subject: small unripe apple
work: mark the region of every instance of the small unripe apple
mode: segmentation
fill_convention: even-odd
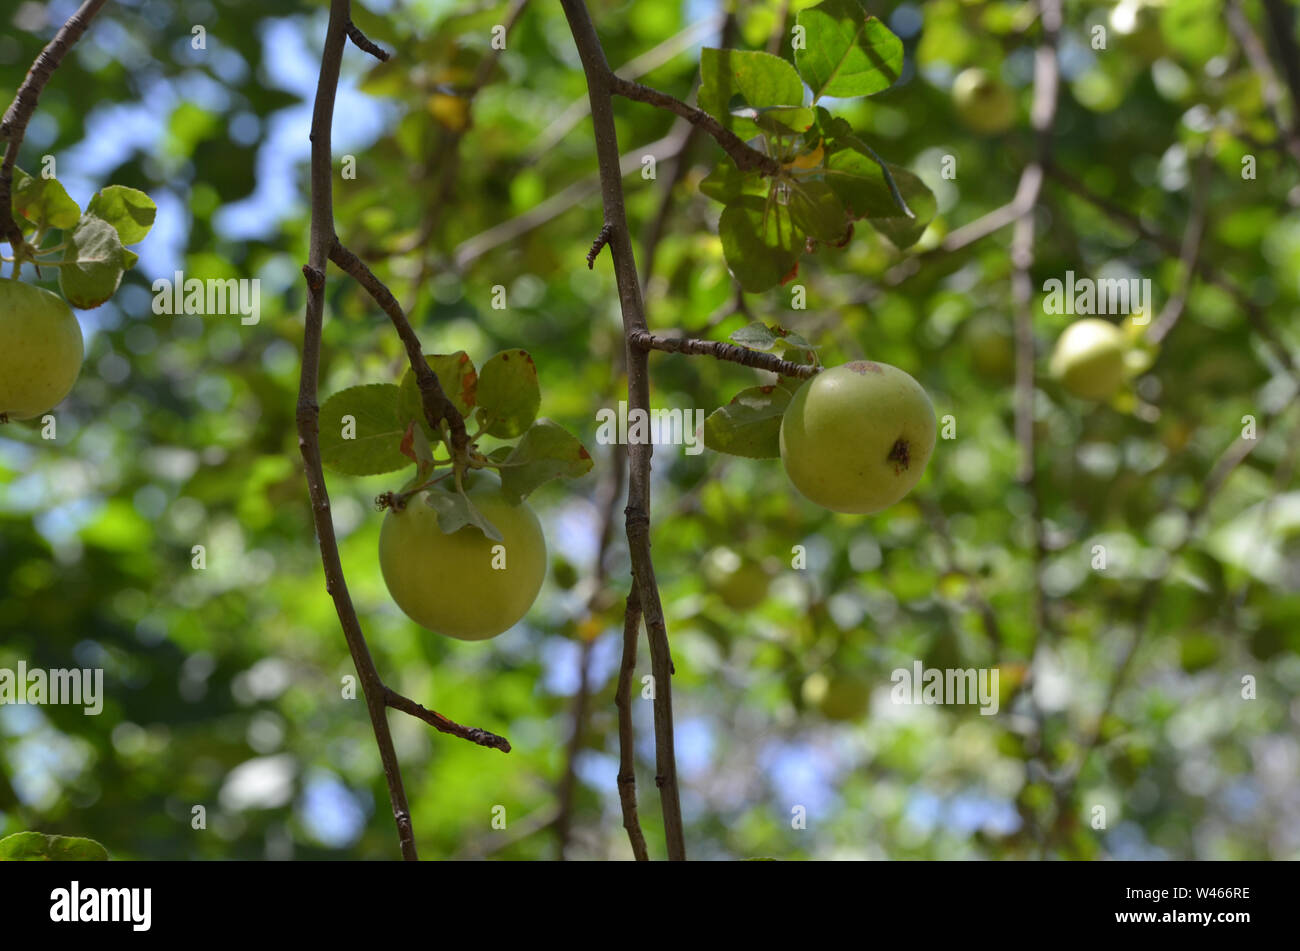
[[[27,283],[11,279],[0,279],[0,413],[13,421],[32,418],[54,407],[66,397],[77,379],[84,356],[84,345],[80,326],[68,304],[56,294]]]
[[[1005,83],[981,68],[972,67],[962,71],[956,78],[951,90],[958,117],[971,129],[982,134],[996,134],[1006,131],[1013,124],[1016,114],[1016,101],[1014,93]]]
[[[437,512],[425,502],[426,492],[412,497],[401,511],[390,509],[384,520],[380,533],[379,556],[382,575],[393,599],[410,618],[427,629],[462,640],[482,640],[504,633],[523,617],[536,599],[546,574],[547,558],[545,541],[539,519],[525,501],[514,505],[502,495],[499,479],[492,473],[481,471],[466,475],[466,492],[477,510],[501,532],[502,542],[494,542],[471,524],[445,535],[439,528]]]
[[[783,416],[779,438],[781,459],[790,481],[804,497],[830,510],[846,513],[867,514],[880,511],[904,497],[919,480],[935,447],[936,421],[933,406],[924,389],[907,373],[890,365],[857,360],[822,372],[806,381],[793,396]]]
[[[1067,327],[1058,340],[1049,365],[1050,373],[1067,391],[1080,398],[1098,401],[1108,400],[1120,387],[1125,380],[1125,339],[1122,330],[1115,325],[1097,318],[1084,318]]]
[[[837,673],[829,676],[820,672],[809,675],[802,685],[801,693],[805,704],[816,709],[827,719],[841,721],[858,720],[869,711],[871,686],[866,679],[856,676]]]
[[[710,589],[716,593],[727,606],[736,611],[750,610],[762,602],[767,595],[769,579],[767,573],[759,563],[744,557],[727,547],[720,546],[711,550],[706,554],[703,564],[703,575]]]

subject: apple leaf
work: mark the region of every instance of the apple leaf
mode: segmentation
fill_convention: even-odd
[[[791,397],[790,389],[774,384],[766,386],[747,388],[735,396],[731,402],[715,411],[706,420],[704,426],[704,444],[714,451],[752,458],[776,458],[780,456],[779,436],[782,417]]]
[[[71,305],[80,309],[92,309],[107,301],[116,292],[127,264],[126,253],[116,230],[108,222],[88,212],[81,217],[74,230],[65,235],[65,247],[60,275],[60,290]]]
[[[590,456],[579,440],[554,421],[544,417],[538,419],[525,433],[504,462],[497,463],[500,467],[502,490],[506,497],[516,504],[545,482],[558,477],[576,478],[591,470],[593,464]]]
[[[32,176],[16,167],[13,174],[12,193],[13,213],[33,225],[66,230],[76,227],[82,215],[80,208],[57,180]]]
[[[424,494],[424,503],[434,510],[438,517],[438,528],[445,534],[452,534],[469,524],[479,528],[487,538],[495,542],[503,542],[503,537],[499,531],[473,504],[469,496],[462,492],[433,488]]]
[[[97,215],[115,228],[123,244],[133,244],[143,240],[152,227],[156,213],[156,204],[144,192],[124,186],[110,185],[94,195],[87,208],[88,213]]]
[[[15,833],[0,840],[0,861],[107,861],[110,857],[104,846],[89,838],[49,835],[33,831]]]
[[[319,416],[319,435],[322,463],[330,469],[349,475],[371,475],[400,470],[411,464],[411,458],[403,453],[402,447],[407,425],[401,421],[396,411],[398,388],[395,384],[368,384],[345,389],[329,397],[321,408]]]
[[[901,75],[903,63],[902,41],[874,16],[869,16],[858,0],[825,0],[820,5],[798,12],[796,23],[805,29],[806,42],[794,52],[799,73],[812,89],[814,103],[826,96],[845,98],[871,95],[890,87]]]
[[[700,191],[707,196],[726,204],[745,194],[765,195],[768,187],[766,182],[759,173],[743,173],[727,158],[717,164],[699,184]]]
[[[843,205],[831,186],[821,181],[809,180],[791,183],[789,210],[793,224],[806,234],[823,242],[843,242],[849,225]]]
[[[447,355],[426,355],[426,361],[436,376],[443,390],[463,416],[469,417],[476,403],[477,372],[468,355],[463,350]],[[440,438],[439,434],[432,429],[425,418],[420,392],[413,372],[409,368],[402,377],[397,407],[399,416],[405,420],[418,419],[430,439]]]
[[[760,322],[755,322],[741,328],[729,335],[729,339],[737,345],[751,349],[763,351],[770,351],[783,347],[811,353],[817,349],[798,333],[786,330],[777,325],[768,326]]]
[[[938,209],[932,192],[915,174],[899,166],[879,163],[875,158],[852,146],[835,150],[826,161],[828,170],[827,181],[843,203],[850,216],[867,219],[899,248],[906,248],[917,241]],[[909,217],[901,208],[889,183],[891,179],[913,215]]]
[[[701,51],[701,82],[697,100],[700,108],[713,115],[725,126],[743,138],[750,138],[760,130],[752,119],[731,114],[733,99],[738,97],[746,105],[755,109],[772,106],[803,107],[804,86],[793,66],[782,58],[763,52],[706,48]]]
[[[478,414],[480,424],[487,424],[487,434],[502,438],[514,438],[524,432],[533,422],[540,406],[540,393],[535,363],[526,350],[516,349],[497,353],[485,363],[479,376],[477,388]]]
[[[815,124],[816,118],[814,110],[808,107],[796,106],[770,106],[758,108],[749,107],[733,110],[733,115],[751,120],[763,131],[779,135],[787,135],[805,132]]]
[[[793,224],[788,206],[773,202],[769,205],[761,197],[745,195],[724,207],[719,223],[719,235],[729,269],[746,292],[761,292],[778,285],[795,266],[805,241]]]

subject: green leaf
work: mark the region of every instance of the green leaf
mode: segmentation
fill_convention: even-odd
[[[725,207],[719,222],[719,235],[728,267],[746,292],[764,291],[781,283],[794,269],[803,246],[803,238],[793,224],[788,207],[772,201],[769,209],[764,199],[754,196],[743,196]]]
[[[811,353],[817,349],[798,333],[786,330],[777,325],[768,326],[760,322],[755,322],[741,328],[729,335],[730,340],[740,346],[761,351],[770,351],[780,348],[788,348]]]
[[[804,87],[794,67],[782,58],[763,52],[704,48],[701,53],[701,83],[697,100],[700,108],[711,114],[725,126],[746,139],[758,133],[758,126],[752,119],[731,115],[732,101],[737,96],[754,109],[772,106],[803,107]]]
[[[742,390],[731,402],[712,413],[706,420],[704,426],[704,444],[714,451],[752,458],[776,458],[780,456],[779,436],[782,417],[791,397],[790,389],[775,384]]]
[[[808,235],[825,242],[842,242],[846,238],[849,223],[842,203],[831,187],[823,181],[808,180],[792,183],[789,204],[790,215],[795,226]]]
[[[442,389],[463,416],[469,417],[476,403],[477,372],[468,355],[463,350],[447,355],[426,355],[426,361],[438,379]],[[401,381],[398,408],[399,417],[404,420],[418,419],[427,434],[432,440],[440,437],[428,424],[425,418],[419,389],[413,372],[408,368]]]
[[[110,857],[104,846],[89,838],[48,835],[32,831],[13,834],[0,840],[0,861],[107,861]]]
[[[527,431],[511,453],[501,465],[502,492],[514,504],[526,497],[539,486],[549,480],[561,477],[576,478],[591,470],[593,464],[590,456],[579,440],[554,421],[544,417],[538,419]]]
[[[16,216],[36,226],[66,230],[76,227],[81,217],[81,209],[57,180],[34,177],[15,167],[12,186],[13,211]]]
[[[768,187],[763,177],[757,172],[743,173],[727,158],[718,163],[700,183],[700,191],[707,196],[726,204],[745,194],[765,195]]]
[[[750,119],[763,131],[778,135],[786,135],[805,132],[815,124],[816,118],[814,110],[807,107],[773,106],[760,108],[746,108],[734,111],[735,115]]]
[[[87,208],[87,213],[96,215],[106,221],[116,229],[123,245],[138,243],[149,233],[156,215],[156,205],[145,192],[119,185],[109,185],[93,196]]]
[[[401,446],[407,426],[397,415],[398,387],[393,384],[369,384],[349,388],[332,395],[321,408],[319,418],[320,447],[323,464],[332,470],[351,475],[370,475],[400,470],[412,464],[412,460],[402,453]]]
[[[891,86],[901,75],[903,60],[903,43],[877,17],[869,16],[857,0],[825,0],[820,5],[798,12],[797,24],[805,28],[805,43],[794,54],[799,73],[812,89],[814,103],[824,96],[855,97],[872,95]]]
[[[472,525],[480,529],[486,537],[495,542],[503,542],[503,537],[499,531],[473,504],[469,496],[461,492],[439,488],[434,488],[425,493],[424,502],[437,513],[439,529],[445,534],[451,534],[468,525]]]
[[[536,368],[533,360],[526,350],[517,349],[497,353],[485,363],[479,376],[477,387],[478,415],[480,423],[488,423],[486,433],[501,438],[513,438],[524,432],[533,422],[540,406],[540,393]]]
[[[855,218],[866,218],[899,248],[906,248],[917,241],[936,212],[937,205],[932,193],[917,176],[902,167],[890,164],[886,166],[904,200],[915,216],[910,218],[902,212],[889,186],[881,165],[872,157],[854,148],[843,148],[831,154],[826,163],[828,171],[826,180],[839,197],[848,213]]]
[[[91,309],[104,303],[116,292],[127,264],[126,253],[116,230],[108,222],[88,212],[83,215],[73,231],[65,236],[66,245],[60,270],[60,290],[72,306],[82,309]]]

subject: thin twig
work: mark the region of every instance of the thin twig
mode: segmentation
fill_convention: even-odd
[[[620,763],[617,781],[624,827],[628,834],[636,861],[648,861],[648,851],[638,815],[635,768],[635,752],[631,700],[637,653],[637,642],[642,614],[635,579],[627,600],[624,623],[623,646],[615,703],[618,711]]]
[[[296,416],[298,432],[327,589],[332,598],[360,680],[384,770],[403,858],[411,862],[418,858],[408,805],[386,715],[385,689],[371,657],[344,579],[321,462],[319,443],[319,409],[317,398],[324,302],[325,270],[329,253],[335,243],[331,186],[331,127],[350,6],[349,0],[332,0],[313,113],[311,139],[311,221],[309,259],[303,271],[308,284],[302,364]]]
[[[618,507],[625,487],[626,454],[618,444],[610,443],[610,464],[603,474],[598,492],[597,506],[599,513],[597,532],[597,548],[586,608],[588,618],[595,615],[605,606],[608,577],[607,559],[613,543]],[[566,754],[565,769],[558,787],[558,811],[554,826],[557,835],[559,858],[564,860],[571,835],[577,760],[586,728],[591,690],[590,673],[590,660],[595,641],[594,636],[583,639],[579,659],[579,684],[573,705],[572,728]]]
[[[421,345],[402,308],[389,290],[357,256],[345,247],[335,238],[329,250],[329,259],[356,280],[366,290],[389,317],[404,346],[419,389],[426,420],[434,431],[438,431],[441,421],[445,419],[450,427],[453,457],[463,456],[468,442],[463,416],[443,390],[437,377],[424,357]]]
[[[749,367],[767,370],[782,376],[806,379],[819,372],[821,367],[811,364],[802,364],[782,359],[774,354],[750,349],[722,342],[682,337],[672,337],[653,334],[646,331],[635,331],[628,334],[629,344],[643,350],[658,350],[663,352],[711,356],[719,360],[735,363]]]
[[[742,172],[757,171],[766,176],[776,175],[780,170],[780,164],[773,158],[751,147],[706,112],[660,91],[636,82],[619,77],[606,67],[606,84],[612,93],[670,111],[701,129],[714,138]]]
[[[347,26],[347,35],[357,47],[381,61],[388,61],[391,55],[372,41],[350,20]]]
[[[511,752],[511,745],[505,738],[481,728],[466,727],[435,711],[431,710],[385,686],[383,690],[384,701],[387,706],[408,714],[429,724],[441,732],[461,738],[478,745],[499,750],[506,753]]]
[[[589,270],[594,269],[594,263],[600,252],[607,244],[611,236],[612,230],[610,224],[604,224],[598,233],[586,257],[587,266]]]
[[[632,569],[646,623],[654,682],[654,715],[656,746],[656,782],[659,788],[669,860],[685,860],[685,846],[674,747],[671,688],[672,664],[665,620],[650,550],[650,467],[652,447],[649,443],[636,443],[628,447],[630,463],[628,500],[625,515]],[[615,81],[583,0],[561,0],[586,75],[600,175],[604,220],[612,229],[609,245],[618,289],[625,336],[648,330],[624,205],[619,151],[613,112],[611,84]],[[648,354],[628,341],[626,348],[629,408],[650,412]]]
[[[0,170],[0,239],[9,242],[17,257],[24,240],[21,229],[12,216],[12,181],[14,169],[27,126],[35,110],[40,94],[67,51],[77,42],[106,0],[86,0],[78,10],[72,14],[34,61],[0,123],[0,136],[7,144]]]

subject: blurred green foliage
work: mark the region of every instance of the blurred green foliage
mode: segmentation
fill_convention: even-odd
[[[798,331],[829,365],[868,356],[908,370],[956,424],[912,496],[877,517],[832,516],[797,497],[776,462],[657,449],[652,537],[674,653],[678,757],[691,857],[1296,858],[1300,778],[1300,497],[1295,480],[1296,414],[1281,413],[1226,483],[1160,585],[1152,617],[1074,795],[1058,804],[1050,783],[1089,733],[1134,630],[1139,595],[1247,414],[1262,421],[1287,406],[1296,389],[1235,299],[1206,281],[1193,283],[1184,314],[1126,408],[1076,402],[1045,377],[1046,353],[1069,318],[1033,311],[1040,375],[1035,407],[1047,625],[1034,657],[1031,495],[1019,479],[1009,364],[996,351],[1011,333],[1009,229],[951,254],[935,251],[946,233],[1009,201],[1036,144],[1027,123],[1036,19],[1032,3],[939,0],[869,6],[904,42],[903,78],[887,91],[835,106],[884,157],[918,175],[938,197],[938,215],[916,248],[903,253],[869,229],[799,262],[808,308],[791,310],[791,286],[737,299],[717,238],[718,206],[697,187],[722,154],[702,136],[675,179],[661,153],[657,179],[624,178],[634,239],[650,235],[670,180],[669,212],[645,287],[650,325],[719,339],[756,319]],[[396,858],[381,768],[362,703],[341,698],[352,665],[321,575],[294,427],[306,256],[306,139],[326,4],[125,0],[108,5],[44,91],[22,153],[29,169],[49,152],[78,202],[109,180],[148,192],[160,216],[116,298],[86,318],[88,359],[51,442],[16,425],[0,434],[0,668],[103,667],[107,699],[99,717],[66,706],[0,707],[0,836],[31,829],[98,840],[114,858]],[[354,155],[357,175],[334,179],[337,232],[400,297],[430,354],[527,348],[538,364],[542,409],[592,447],[598,470],[576,485],[550,483],[532,498],[563,566],[523,625],[489,643],[460,643],[419,630],[392,605],[378,572],[375,497],[393,478],[332,476],[330,488],[348,582],[379,670],[393,688],[459,721],[507,735],[514,752],[486,751],[390,713],[422,856],[555,857],[553,818],[566,761],[580,657],[589,659],[591,694],[576,761],[570,857],[630,857],[619,815],[614,685],[629,564],[618,537],[607,562],[610,593],[587,610],[600,515],[591,500],[609,455],[594,442],[597,409],[618,404],[621,327],[609,258],[583,260],[601,221],[583,76],[558,3],[529,3],[471,106],[466,95],[507,5],[357,0],[355,22],[396,55],[384,66],[349,47],[334,132],[339,167]],[[1067,2],[1054,158],[1074,179],[1179,242],[1196,187],[1209,210],[1202,256],[1259,302],[1292,354],[1300,352],[1300,175],[1279,140],[1260,77],[1223,23],[1222,0],[1168,0],[1149,31],[1118,32],[1110,3]],[[1162,303],[1179,287],[1177,260],[1050,180],[1040,206],[1033,286],[1067,272],[1149,277]],[[641,81],[686,99],[725,12],[710,3],[594,0],[590,5],[611,65],[622,66],[711,17],[713,26],[655,56]],[[405,356],[387,321],[355,282],[330,272],[320,394],[399,378]],[[974,708],[890,705],[890,672],[918,661],[939,667],[999,667],[1006,708],[986,718]],[[149,282],[174,273],[261,279],[261,320],[152,314]],[[714,409],[760,377],[706,358],[651,354],[654,406]],[[992,139],[963,131],[948,97],[953,75],[975,64],[1015,89],[1021,120]],[[701,579],[704,554],[721,544],[776,567],[769,598],[745,614],[730,611]],[[72,2],[9,5],[0,65],[5,102]],[[803,705],[803,681],[839,670],[874,684],[872,710],[856,723],[829,722]],[[738,4],[734,46],[791,53],[788,26],[806,2]],[[653,854],[662,854],[649,703],[636,702],[640,809]],[[620,149],[633,157],[674,129],[674,116],[639,103],[616,101]],[[990,605],[1001,641],[995,644],[971,593]],[[1089,569],[1094,544],[1110,552],[1106,571]],[[789,568],[794,545],[808,550],[807,570]],[[1257,679],[1257,699],[1240,699],[1244,675]],[[1092,48],[1093,26],[1107,26],[1107,48]],[[807,829],[790,827],[794,807],[807,808]],[[1260,3],[1243,3],[1266,37]]]

